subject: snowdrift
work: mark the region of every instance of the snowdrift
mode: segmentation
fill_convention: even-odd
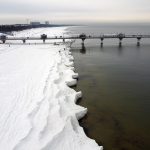
[[[43,45],[0,45],[0,150],[102,150],[103,148],[97,145],[95,141],[87,137],[84,132],[82,127],[79,126],[78,119],[82,118],[87,113],[87,109],[75,104],[76,102],[82,95],[81,91],[77,92],[68,87],[77,84],[78,74],[74,72],[73,56],[72,56],[69,48],[66,44],[58,45],[51,45],[45,44]],[[47,28],[27,30],[21,32],[15,33],[15,36],[35,36],[43,34],[47,34],[50,36],[57,35],[61,35],[66,32],[64,27],[62,28]]]

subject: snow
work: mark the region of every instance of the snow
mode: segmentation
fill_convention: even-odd
[[[1,43],[0,48],[0,150],[102,150],[103,148],[97,145],[95,141],[87,137],[84,132],[82,127],[79,126],[78,119],[82,118],[87,113],[87,109],[75,104],[78,98],[82,97],[81,91],[77,92],[68,86],[76,85],[77,83],[78,74],[74,72],[75,68],[74,69],[73,57],[68,46],[64,44],[60,45],[45,44],[41,45],[3,45]],[[26,30],[21,32],[14,32],[15,36],[39,36],[42,34],[47,34],[50,36],[57,35],[61,35],[66,32],[64,27],[59,28],[46,28]]]

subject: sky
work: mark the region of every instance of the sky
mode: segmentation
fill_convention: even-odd
[[[86,23],[119,22],[150,22],[150,0],[0,0],[0,24],[26,23],[32,21],[44,21],[48,20],[51,23],[78,24]]]

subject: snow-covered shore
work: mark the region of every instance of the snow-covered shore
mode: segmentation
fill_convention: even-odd
[[[85,135],[83,128],[79,126],[78,119],[82,118],[87,113],[87,109],[75,104],[78,98],[82,96],[82,92],[76,92],[67,85],[72,85],[77,83],[76,77],[79,75],[74,72],[73,61],[73,57],[68,46],[66,45],[50,45],[46,44],[44,45],[10,45],[0,45],[0,150],[102,150],[102,147],[98,146],[96,142]],[[15,36],[39,36],[44,33],[50,36],[57,35],[63,35],[66,28],[62,27],[63,28],[46,28],[27,30],[15,34]]]

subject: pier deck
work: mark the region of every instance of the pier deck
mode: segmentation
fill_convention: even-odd
[[[150,35],[135,34],[129,35],[124,34],[120,33],[121,34],[105,34],[97,36],[95,36],[83,34],[78,35],[74,36],[57,36],[49,37],[45,34],[40,35],[42,36],[36,37],[10,37],[9,35],[9,37],[5,35],[1,35],[0,37],[0,41],[2,41],[2,44],[5,44],[6,41],[23,41],[21,42],[26,43],[27,39],[28,41],[37,40],[35,41],[42,40],[44,44],[46,40],[63,40],[64,43],[66,39],[67,40],[71,39],[74,40],[80,39],[82,40],[82,44],[84,44],[84,41],[87,39],[97,39],[101,40],[101,45],[103,45],[104,38],[105,39],[119,39],[119,45],[123,44],[122,43],[122,40],[125,39],[137,39],[137,44],[140,45],[140,40],[144,38],[150,38]]]

